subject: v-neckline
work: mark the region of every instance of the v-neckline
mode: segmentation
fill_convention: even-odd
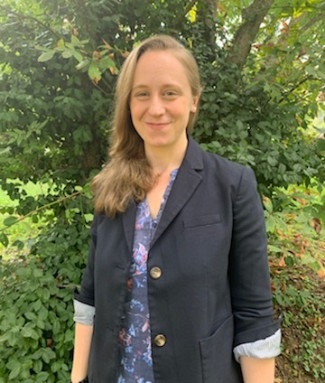
[[[171,171],[169,175],[169,180],[165,189],[162,195],[159,208],[156,216],[153,216],[152,212],[150,208],[149,202],[147,196],[145,199],[146,208],[148,209],[149,214],[152,221],[158,224],[164,208],[170,193],[172,186],[177,174],[178,170],[178,168],[176,168]]]

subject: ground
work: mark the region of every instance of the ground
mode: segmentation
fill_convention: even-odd
[[[314,271],[300,265],[292,268],[281,288],[284,294],[292,298],[284,300],[285,306],[275,303],[278,314],[282,311],[283,318],[282,329],[282,354],[277,358],[276,367],[276,378],[275,383],[320,383],[325,381],[325,325],[324,321],[325,307],[324,299],[325,285],[325,279]],[[277,270],[272,269],[274,276]]]

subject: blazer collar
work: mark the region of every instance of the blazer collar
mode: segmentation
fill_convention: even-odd
[[[164,209],[163,213],[151,244],[151,248],[172,222],[192,195],[202,180],[203,161],[202,154],[203,152],[199,145],[190,137],[188,137],[188,146],[182,163],[180,167]],[[132,253],[133,242],[136,211],[136,205],[133,201],[123,216],[123,222],[124,230],[129,249]]]

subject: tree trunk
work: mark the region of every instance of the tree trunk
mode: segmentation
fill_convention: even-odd
[[[244,65],[251,48],[251,46],[258,33],[260,26],[268,12],[270,8],[274,2],[274,0],[255,0],[252,4],[242,11],[242,15],[243,21],[236,33],[233,40],[232,46],[229,52],[227,60],[230,63],[237,64],[240,68]]]
[[[216,0],[202,0],[197,2],[197,21],[202,23],[204,27],[204,37],[207,45],[214,49],[215,49],[216,39],[216,20],[218,1]]]

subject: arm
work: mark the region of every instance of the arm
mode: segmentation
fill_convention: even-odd
[[[240,180],[234,192],[233,201],[233,232],[229,262],[229,273],[232,305],[235,323],[235,332],[234,347],[241,344],[255,342],[266,338],[277,332],[280,323],[273,321],[273,310],[267,252],[267,239],[265,227],[264,214],[256,186],[256,181],[253,172],[248,169],[244,169]]]
[[[94,282],[93,278],[94,272],[93,273],[94,265],[94,257],[96,242],[95,219],[92,228],[92,242],[89,254],[88,264],[83,276],[82,284],[80,293],[75,292],[74,307],[75,334],[74,345],[74,351],[71,378],[71,383],[76,383],[80,382],[87,377],[89,357],[93,332],[93,325],[95,312],[94,301]]]
[[[267,241],[263,211],[256,188],[256,183],[254,175],[251,171],[244,171],[234,199],[234,222],[230,269],[230,275],[233,311],[235,319],[235,347],[234,351],[236,359],[240,361],[243,377],[245,383],[273,383],[275,366],[274,357],[280,353],[280,347],[281,333],[279,329],[279,321],[273,321],[273,311],[267,253]]]
[[[244,380],[245,383],[274,383],[275,363],[274,358],[264,359],[260,359],[243,356],[240,358],[240,362]]]
[[[91,342],[93,330],[93,325],[88,325],[77,323],[75,325],[75,337],[74,348],[73,365],[72,369],[71,378],[72,383],[76,383],[81,381],[86,378],[88,369],[88,362]]]

